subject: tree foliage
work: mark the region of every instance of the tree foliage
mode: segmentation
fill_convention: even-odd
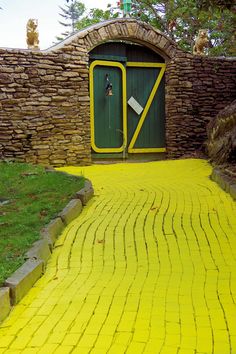
[[[133,0],[130,17],[142,20],[165,33],[171,38],[178,43],[179,47],[187,51],[192,52],[194,41],[200,29],[208,29],[209,42],[208,55],[223,55],[225,56],[236,55],[236,48],[235,46],[236,34],[235,30],[236,26],[236,9],[232,4],[232,0],[158,0]],[[60,8],[64,12],[60,14],[67,22],[67,26],[71,27],[70,33],[73,33],[75,29],[79,30],[95,23],[114,18],[121,17],[122,13],[119,8],[114,8],[108,5],[106,10],[94,8],[87,12],[83,3],[75,0],[65,0],[69,3],[66,8]]]
[[[94,8],[90,10],[88,14],[81,19],[76,25],[77,29],[79,30],[83,28],[87,27],[93,24],[107,20],[119,17],[120,14],[113,8],[108,4],[106,11],[98,8]]]
[[[84,4],[82,2],[78,1],[70,0],[66,0],[67,4],[63,7],[59,6],[61,13],[59,13],[63,20],[58,22],[63,26],[66,27],[66,31],[62,33],[60,37],[57,37],[58,40],[61,40],[66,37],[72,34],[76,31],[77,27],[77,23],[79,22],[81,18],[84,14],[86,9]]]
[[[191,52],[195,37],[197,36],[199,29],[207,29],[209,35],[210,43],[208,51],[209,55],[236,55],[235,40],[235,35],[236,17],[233,8],[221,7],[212,5],[214,1],[221,1],[219,0],[198,0],[201,1],[209,1],[208,7],[202,8],[199,3],[193,0],[165,0],[161,1],[149,0],[134,0],[131,15],[144,21],[159,29],[177,42],[179,46],[183,49]]]
[[[67,28],[67,31],[66,31],[56,38],[59,40],[61,40],[68,36],[72,34],[77,30],[80,30],[93,24],[110,19],[119,17],[119,12],[118,12],[108,4],[106,11],[98,8],[91,8],[88,13],[83,2],[74,0],[66,0],[67,4],[63,7],[59,6],[61,13],[58,14],[63,18],[63,21],[65,22],[59,21],[60,24]]]
[[[236,8],[236,2],[233,0],[198,0],[196,1],[197,5],[200,9],[207,10],[214,8],[217,8],[221,10],[229,9],[230,10],[235,10]]]

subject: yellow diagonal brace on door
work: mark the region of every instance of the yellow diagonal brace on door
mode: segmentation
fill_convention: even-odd
[[[136,67],[160,67],[161,69],[155,82],[151,92],[140,119],[133,136],[129,145],[128,150],[129,153],[140,152],[163,152],[167,150],[164,148],[141,148],[135,149],[134,146],[138,137],[149,110],[154,98],[162,79],[165,71],[166,66],[165,64],[155,63],[139,63],[129,62],[128,61],[127,66]]]

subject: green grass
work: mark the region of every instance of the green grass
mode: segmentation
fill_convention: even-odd
[[[60,212],[77,191],[81,189],[84,185],[84,177],[80,178],[58,172],[46,172],[42,166],[38,166],[21,163],[12,163],[0,162],[0,202],[4,199],[9,202],[0,204],[0,285],[2,285],[5,279],[15,271],[18,267],[24,263],[24,254],[29,249],[33,242],[40,238],[40,229],[44,226]]]

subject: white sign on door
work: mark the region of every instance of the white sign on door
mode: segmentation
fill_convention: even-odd
[[[141,114],[144,108],[135,100],[133,96],[132,95],[128,101],[129,106],[139,115]]]

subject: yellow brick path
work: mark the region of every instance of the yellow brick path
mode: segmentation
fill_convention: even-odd
[[[68,227],[59,239],[45,274],[0,327],[0,353],[22,353],[63,354],[72,353],[123,354],[155,353],[168,354],[236,354],[236,203],[214,183],[208,177],[212,168],[203,160],[181,160],[138,164],[119,164],[72,168],[65,169],[72,173],[82,173],[92,180],[95,190],[95,197],[84,210],[81,216]]]

